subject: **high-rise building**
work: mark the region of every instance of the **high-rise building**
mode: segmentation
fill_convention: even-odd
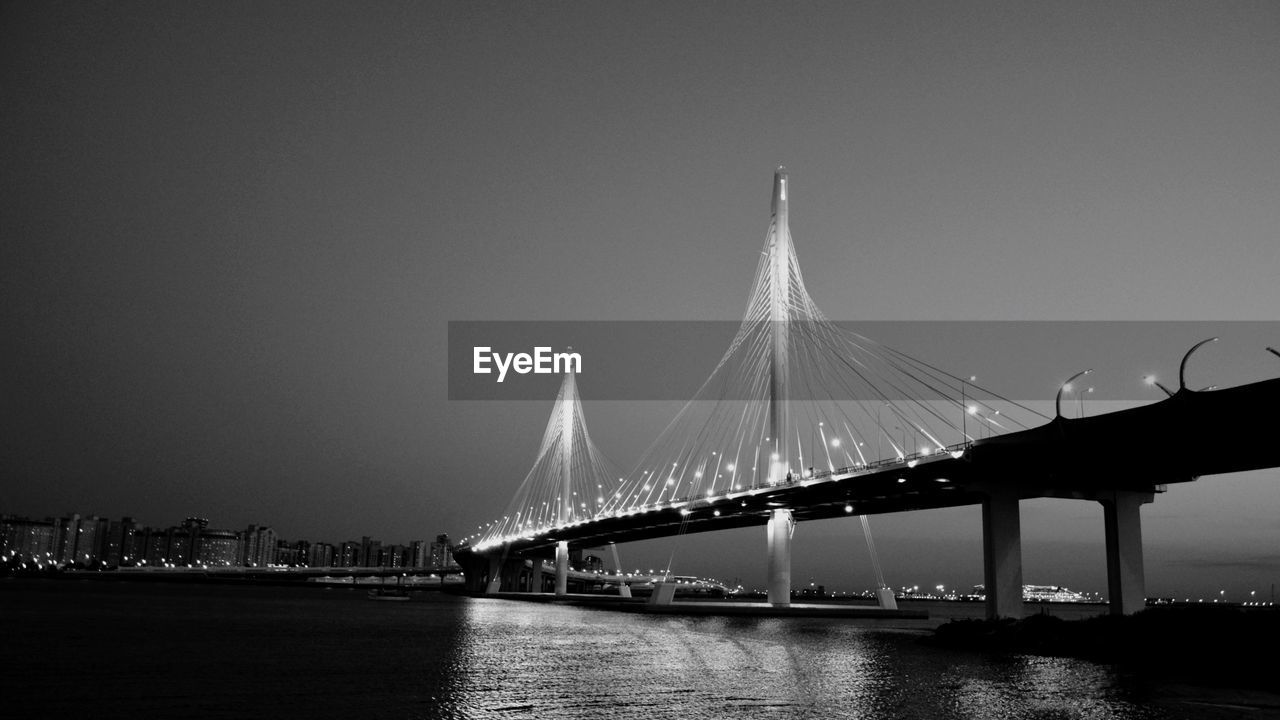
[[[275,557],[271,563],[273,565],[293,567],[297,565],[296,548],[287,541],[279,538],[276,542]]]
[[[251,524],[244,533],[243,550],[243,564],[247,567],[267,567],[276,563],[276,553],[277,539],[275,531],[269,527],[259,527]]]
[[[449,542],[449,538],[447,534],[439,534],[431,545],[431,567],[442,568],[452,566],[454,563]]]
[[[410,553],[411,557],[409,563],[414,569],[421,569],[427,567],[429,558],[428,556],[429,550],[429,546],[423,540],[414,540],[410,546]]]
[[[199,541],[199,527],[188,526],[185,522],[183,526],[171,527],[167,530],[168,540],[168,559],[171,564],[177,567],[185,567],[195,564],[195,552],[197,548],[192,546]]]
[[[378,567],[381,557],[381,551],[382,545],[381,541],[372,539],[368,536],[364,536],[361,541],[360,556],[360,566],[367,567]]]
[[[311,558],[311,543],[301,540],[294,543],[292,548],[294,559],[294,565],[298,567],[309,567]]]
[[[145,559],[148,543],[150,528],[134,525],[131,540],[128,546],[128,564],[135,565],[142,564]],[[122,536],[127,537],[127,534]]]
[[[20,544],[21,526],[26,523],[25,519],[10,515],[2,515],[0,519],[0,537],[3,541],[3,546],[0,551],[6,558],[15,553]]]
[[[199,549],[196,560],[197,564],[215,567],[225,567],[238,565],[240,561],[240,546],[238,533],[230,530],[210,529],[201,529],[199,536]]]
[[[201,537],[209,522],[206,518],[188,517],[182,523],[180,527],[172,529],[171,549],[171,561],[180,566],[190,566],[202,564],[200,552],[202,546]]]
[[[38,521],[6,515],[0,523],[3,529],[3,550],[0,554],[6,558],[37,562],[42,564],[54,562],[55,521],[49,519]]]
[[[54,525],[55,560],[60,563],[72,563],[76,562],[77,545],[80,534],[80,517],[77,513],[70,516],[58,519]]]
[[[162,567],[170,562],[170,533],[166,530],[155,528],[147,528],[144,534],[145,542],[145,547],[142,558],[147,566],[154,567]]]
[[[125,517],[118,521],[113,521],[108,524],[105,540],[103,558],[107,565],[112,566],[131,565],[138,559],[134,551],[134,536],[138,529],[135,521],[130,517]]]
[[[334,545],[322,542],[312,543],[309,560],[309,566],[314,568],[321,567],[333,567],[335,562],[334,553]]]
[[[99,547],[98,540],[99,519],[96,515],[81,519],[79,524],[78,535],[74,555],[74,562],[87,565],[93,563],[97,560]]]
[[[360,567],[360,560],[361,544],[354,541],[347,541],[341,544],[341,552],[338,558],[338,562],[337,567]]]
[[[388,545],[383,548],[379,564],[380,567],[399,568],[407,566],[406,560],[408,549],[402,545]]]

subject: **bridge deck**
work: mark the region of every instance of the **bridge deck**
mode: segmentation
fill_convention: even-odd
[[[908,463],[881,465],[722,496],[675,503],[577,523],[508,542],[505,551],[545,556],[562,539],[580,547],[764,524],[772,508],[789,508],[796,521],[979,504],[994,491],[1014,492],[1020,497],[1091,497],[1114,490],[1153,491],[1166,484],[1190,481],[1202,475],[1280,466],[1280,444],[1275,441],[1270,424],[1240,421],[1280,405],[1280,378],[1209,392],[1182,392],[1157,403],[1073,421],[1061,417],[1040,427],[973,442],[959,458],[945,452]]]

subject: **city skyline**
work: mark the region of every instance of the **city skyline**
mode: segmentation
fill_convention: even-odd
[[[286,540],[269,525],[250,524],[244,531],[211,527],[208,518],[191,516],[169,527],[145,525],[129,515],[117,519],[76,513],[39,518],[0,512],[0,537],[4,561],[35,562],[40,568],[80,566],[91,569],[126,567],[258,567],[409,568],[420,569],[453,567],[452,548],[448,533],[436,534],[434,541],[412,540],[406,544],[386,543],[370,535],[335,543],[318,540]]]
[[[795,247],[816,300],[836,320],[1274,320],[1280,297],[1276,276],[1280,146],[1276,8],[1237,4],[1157,10],[1090,3],[1040,11],[1001,7],[849,7],[824,12],[751,4],[734,13],[674,4],[626,8],[499,8],[442,4],[397,11],[328,6],[302,17],[284,7],[4,8],[0,85],[12,102],[0,122],[5,158],[1,297],[8,353],[0,507],[39,516],[87,505],[113,516],[183,517],[194,506],[241,527],[268,513],[293,536],[348,535],[375,524],[402,538],[421,525],[466,535],[501,511],[533,459],[550,402],[448,402],[445,324],[451,320],[724,320],[739,317],[766,224],[769,174],[780,163],[793,171]],[[1260,471],[1175,486],[1142,511],[1150,593],[1175,594],[1186,582],[1260,587],[1280,573],[1280,478]],[[981,575],[977,510],[960,509],[871,518],[888,573],[951,583]],[[1039,501],[1023,503],[1027,579],[1104,588],[1099,509]],[[762,528],[623,547],[621,552],[696,575],[718,562],[744,578],[761,570]],[[595,440],[618,466],[632,464],[681,403],[583,403]],[[796,576],[838,566],[852,584],[870,573],[857,529],[829,520],[796,531]],[[1098,383],[1136,383],[1148,371],[1170,376],[1178,358],[1135,350],[1144,366],[1097,368]],[[1217,383],[1224,358],[1257,353],[1280,339],[1225,337],[1202,371]],[[1070,347],[1043,374],[1046,403],[1063,376],[1093,364],[1087,347]]]

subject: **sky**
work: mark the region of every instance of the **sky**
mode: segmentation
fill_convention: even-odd
[[[1273,3],[573,3],[48,3],[0,4],[0,325],[7,342],[0,382],[0,511],[33,516],[99,513],[163,526],[197,514],[224,528],[269,523],[285,538],[339,541],[368,534],[397,543],[448,532],[457,537],[500,513],[533,459],[551,402],[448,401],[447,322],[462,320],[732,320],[740,316],[766,229],[773,168],[786,164],[792,176],[791,228],[808,288],[828,316],[841,320],[1275,320],[1280,297],[1280,7]],[[1175,485],[1143,510],[1149,594],[1265,593],[1280,576],[1280,470]],[[982,580],[979,511],[965,508],[871,518],[890,584],[967,586]],[[1101,510],[1094,504],[1044,500],[1022,503],[1027,581],[1105,589]],[[751,529],[623,546],[623,563],[763,582],[764,530]],[[870,587],[867,555],[853,522],[827,521],[797,530],[794,576],[836,587]],[[679,407],[679,402],[586,402],[593,439],[621,467],[633,461]],[[1203,366],[1259,353],[1280,338],[1224,337]],[[1099,368],[1099,382],[1130,382],[1155,367],[1170,375],[1178,359],[1163,354],[1142,367]],[[1088,354],[1072,347],[1060,367],[1044,367],[1047,393]]]

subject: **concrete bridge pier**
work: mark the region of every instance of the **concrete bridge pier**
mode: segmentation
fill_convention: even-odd
[[[568,582],[569,552],[568,541],[557,541],[555,560],[555,596],[563,596],[567,595]]]
[[[616,573],[619,577],[626,576],[620,562],[616,543],[611,542],[609,545],[612,553]],[[629,584],[625,582],[619,582],[619,597],[628,598],[632,597],[631,590]]]
[[[486,594],[494,594],[501,591],[502,580],[501,576],[502,568],[502,559],[495,555],[488,558],[488,580],[485,591]]]
[[[1153,492],[1115,491],[1098,500],[1104,507],[1104,516],[1108,582],[1108,599],[1111,615],[1133,614],[1145,608],[1145,584],[1141,533],[1140,506],[1153,500]]]
[[[529,577],[529,592],[539,593],[543,592],[543,562],[541,557],[534,557],[531,563],[531,567]]]
[[[1023,602],[1022,591],[1023,581],[1020,530],[1019,499],[1016,494],[1005,492],[992,492],[982,505],[984,564],[984,583],[986,599],[986,614],[988,618],[1021,618],[1023,614]]]
[[[770,514],[767,529],[768,585],[768,602],[775,606],[787,606],[790,602],[791,580],[791,540],[794,530],[795,524],[791,511],[787,509],[773,509]]]

